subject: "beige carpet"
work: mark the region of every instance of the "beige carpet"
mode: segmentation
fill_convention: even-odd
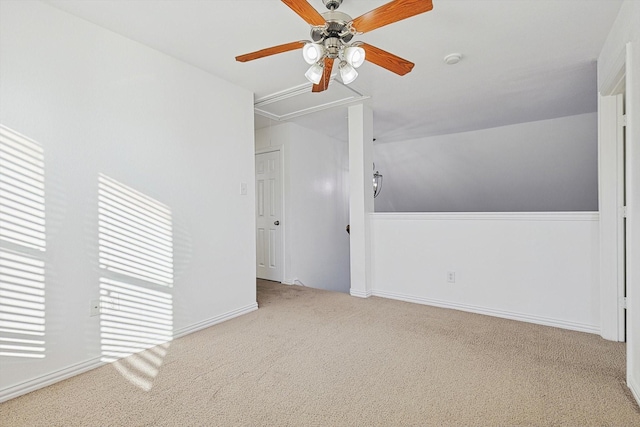
[[[640,412],[624,383],[625,371],[625,345],[602,340],[599,336],[378,298],[360,299],[341,294],[261,281],[257,289],[260,310],[174,341],[168,348],[158,348],[121,363],[108,365],[0,405],[1,426],[379,426],[640,426]]]

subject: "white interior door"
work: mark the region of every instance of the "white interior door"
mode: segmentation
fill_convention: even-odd
[[[627,247],[628,239],[627,216],[627,207],[628,189],[627,182],[629,169],[627,163],[629,158],[627,149],[626,138],[626,101],[623,87],[622,94],[617,95],[618,101],[620,105],[618,109],[618,122],[619,130],[617,151],[618,155],[618,210],[619,214],[618,227],[618,295],[624,302],[619,305],[618,340],[622,342],[626,341],[627,314],[626,305],[626,288],[627,276],[628,254]]]
[[[257,278],[282,282],[282,235],[281,212],[282,207],[281,198],[281,184],[280,151],[274,151],[256,155],[256,232],[257,262]]]
[[[601,335],[607,340],[626,341],[625,301],[626,275],[627,266],[625,261],[627,249],[625,208],[627,195],[625,172],[627,160],[625,145],[625,115],[624,78],[616,87],[614,94],[600,97],[599,112],[599,151],[598,155],[600,234],[600,249],[601,323]]]

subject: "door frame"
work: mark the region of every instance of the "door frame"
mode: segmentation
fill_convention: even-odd
[[[255,148],[254,157],[263,154],[274,152],[279,152],[280,164],[280,178],[281,204],[280,208],[281,216],[280,223],[281,221],[282,226],[278,228],[281,234],[281,241],[280,258],[282,265],[279,281],[281,283],[285,283],[285,280],[288,263],[285,256],[286,252],[286,244],[287,217],[285,209],[286,203],[285,182],[284,178],[285,164],[284,146],[280,145],[281,146],[276,146],[258,149]],[[255,168],[254,169],[254,184],[256,179]],[[256,218],[254,218],[254,232],[255,230]],[[254,217],[255,215],[255,208],[254,210]]]
[[[611,71],[600,83],[600,106],[598,114],[600,127],[599,144],[599,155],[603,153],[602,148],[610,155],[613,148],[611,139],[614,134],[611,130],[615,124],[614,106],[610,105],[613,97],[621,87],[621,82],[624,82],[626,109],[626,193],[627,197],[626,236],[626,299],[627,383],[637,402],[640,402],[640,328],[640,262],[629,262],[640,258],[640,198],[638,194],[640,187],[640,98],[640,42],[626,42],[624,48],[619,51]],[[610,209],[608,213],[600,211],[600,243],[601,279],[602,337],[609,339],[616,339],[604,334],[611,333],[613,308],[610,293],[617,289],[612,274],[604,275],[603,266],[610,272],[614,254],[617,262],[622,253],[605,255],[606,246],[617,236],[612,225],[612,213]],[[599,175],[600,191],[610,192],[617,190],[622,183],[609,168]],[[606,190],[606,184],[614,187]],[[618,311],[623,308],[618,303]]]

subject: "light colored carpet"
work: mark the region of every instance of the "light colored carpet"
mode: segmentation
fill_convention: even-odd
[[[0,405],[1,426],[382,426],[640,426],[640,411],[625,385],[625,345],[602,340],[599,336],[378,298],[358,299],[348,295],[260,281],[257,289],[260,310],[176,340],[167,349],[157,348],[128,361],[105,366]],[[127,380],[137,365],[138,381]],[[157,374],[152,369],[140,370],[162,362]]]

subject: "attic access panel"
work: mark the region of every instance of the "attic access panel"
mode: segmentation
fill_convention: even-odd
[[[329,90],[317,93],[311,92],[311,84],[307,83],[257,99],[254,103],[255,113],[273,120],[279,121],[283,121],[304,115],[331,108],[358,102],[369,98],[353,88],[349,87],[332,77],[332,84]]]

